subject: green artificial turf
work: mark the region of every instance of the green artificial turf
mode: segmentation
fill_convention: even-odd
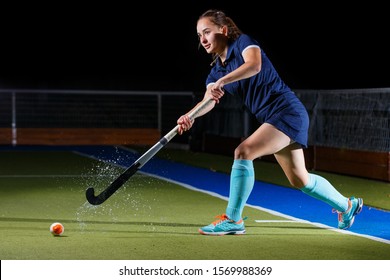
[[[254,220],[283,220],[285,219],[254,208],[246,207],[244,213],[249,218],[246,222],[247,234],[242,236],[204,236],[197,233],[198,228],[211,222],[213,218],[209,213],[222,213],[227,205],[225,200],[169,182],[137,173],[122,188],[103,204],[98,206],[90,206],[85,198],[85,189],[92,186],[99,192],[121,173],[122,169],[69,152],[59,151],[27,151],[9,152],[1,151],[0,156],[0,259],[5,260],[184,260],[228,260],[232,259],[243,260],[309,260],[355,260],[359,259],[368,260],[390,259],[390,245],[362,237],[316,227],[306,223],[258,223]],[[65,228],[64,236],[53,237],[48,228],[54,222],[61,222]],[[208,168],[222,171],[222,165],[230,166],[231,162],[220,161],[214,155],[212,167],[208,160]],[[195,159],[205,160],[202,155],[184,153],[183,158],[191,155],[193,164]],[[172,160],[174,152],[167,150]]]

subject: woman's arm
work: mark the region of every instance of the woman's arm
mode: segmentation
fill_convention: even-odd
[[[177,122],[180,126],[178,129],[178,134],[182,134],[186,131],[190,129],[194,123],[196,118],[205,115],[215,107],[216,101],[212,96],[210,93],[210,90],[213,84],[209,84],[203,98],[203,100],[198,103],[189,111],[178,119]],[[198,109],[199,106],[204,106],[199,111],[196,116],[196,117],[191,119],[189,116],[193,111]],[[207,100],[212,99],[213,99],[213,102],[208,102],[204,105],[203,103]]]
[[[243,54],[244,63],[236,69],[228,74],[220,78],[211,88],[210,92],[214,98],[218,99],[223,96],[223,86],[230,83],[251,77],[255,75],[261,71],[262,62],[261,57],[261,49],[256,47],[252,47],[245,50]]]

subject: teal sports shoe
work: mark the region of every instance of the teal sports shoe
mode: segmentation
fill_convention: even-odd
[[[338,228],[341,229],[345,229],[343,230],[350,228],[354,222],[355,216],[361,212],[363,207],[363,199],[360,198],[350,197],[348,201],[348,210],[345,212],[340,212],[336,210],[338,214]]]
[[[236,222],[230,219],[229,218],[226,214],[223,214],[215,217],[218,219],[216,220],[209,225],[201,228],[198,230],[200,234],[207,235],[236,235],[245,234],[245,230],[244,221],[247,218],[241,219]]]

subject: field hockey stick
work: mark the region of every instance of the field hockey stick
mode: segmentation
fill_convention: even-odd
[[[174,128],[163,137],[153,146],[147,151],[129,167],[118,177],[104,190],[99,194],[95,197],[95,192],[93,187],[89,187],[86,191],[86,197],[88,202],[93,205],[97,205],[101,204],[107,200],[111,196],[133,175],[140,169],[162,148],[177,134],[179,129],[180,125],[176,125]],[[201,111],[213,101],[213,99],[206,99],[199,104],[199,106],[195,107],[193,111],[189,113],[189,119],[193,120],[199,116]]]

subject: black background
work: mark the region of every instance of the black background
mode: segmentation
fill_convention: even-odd
[[[203,91],[205,79],[210,69],[210,57],[203,49],[199,49],[196,31],[196,21],[200,14],[211,7],[221,9],[236,22],[239,28],[257,39],[289,87],[316,89],[390,87],[389,67],[390,63],[387,9],[374,3],[341,5],[332,2],[298,5],[294,3],[251,1],[184,1],[175,3],[167,2],[123,2],[97,3],[84,4],[67,2],[39,7],[35,4],[3,8],[1,22],[2,27],[0,61],[0,88],[81,89],[126,90],[166,90]]]

